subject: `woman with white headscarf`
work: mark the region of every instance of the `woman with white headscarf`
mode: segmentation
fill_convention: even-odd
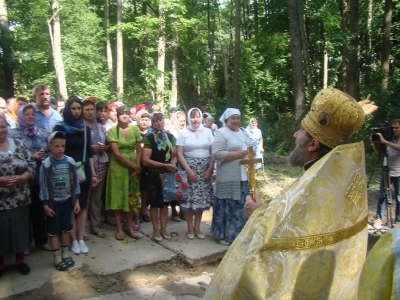
[[[181,202],[180,207],[184,214],[187,224],[187,239],[194,239],[195,236],[200,239],[206,239],[200,229],[200,225],[203,211],[209,209],[213,195],[211,180],[214,162],[211,158],[210,146],[214,139],[213,135],[210,129],[202,126],[202,114],[199,108],[193,108],[188,111],[187,117],[189,125],[179,133],[177,141],[177,155],[180,165],[186,172],[188,176],[189,184],[188,190],[189,198]]]
[[[239,161],[247,156],[247,147],[252,146],[252,142],[245,131],[240,126],[240,118],[241,114],[239,110],[234,108],[227,108],[219,120],[225,125],[217,131],[212,147],[212,156],[217,163],[216,187],[213,208],[213,216],[211,232],[218,239],[221,244],[230,245],[245,225],[246,219],[244,212],[245,199],[249,192],[247,177],[245,167],[240,165]]]

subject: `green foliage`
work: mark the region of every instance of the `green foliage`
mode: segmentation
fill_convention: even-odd
[[[296,130],[294,120],[294,99],[291,84],[291,60],[287,1],[243,2],[241,7],[240,107],[242,114],[242,125],[246,126],[252,116],[257,117],[268,151],[285,155],[293,149],[293,134]],[[233,1],[200,0],[196,1],[164,0],[166,9],[165,30],[166,43],[165,88],[164,98],[168,107],[171,94],[172,56],[176,47],[178,55],[178,104],[183,110],[196,106],[211,113],[217,121],[227,105],[227,87],[232,91],[233,50],[235,9]],[[106,101],[115,99],[116,91],[106,72],[104,16],[104,0],[59,0],[62,37],[62,51],[69,94],[92,95]],[[384,1],[373,1],[371,27],[368,29],[368,1],[360,1],[359,21],[360,53],[359,63],[360,75],[359,81],[360,95],[365,98],[369,93],[380,109],[366,120],[365,124],[353,139],[365,141],[367,156],[367,168],[370,169],[374,155],[369,145],[370,127],[400,117],[400,62],[399,43],[396,38],[400,33],[399,17],[400,11],[399,1],[394,2],[393,15],[391,59],[389,89],[381,90],[381,46]],[[157,78],[160,74],[157,68],[157,48],[160,24],[158,8],[159,0],[144,1],[124,1],[123,22],[120,26],[123,32],[124,56],[124,101],[130,106],[154,99]],[[30,89],[37,83],[48,83],[55,94],[57,87],[53,63],[47,22],[51,17],[50,3],[39,0],[23,1],[8,0],[8,14],[13,38],[14,72],[17,94],[30,95]],[[310,60],[312,85],[317,92],[323,87],[323,68],[324,51],[327,51],[329,64],[328,85],[341,88],[342,84],[343,44],[352,37],[341,29],[341,15],[338,1],[302,1]],[[110,0],[109,20],[114,69],[116,65],[116,1]],[[228,86],[225,86],[224,64],[228,70]],[[227,49],[227,62],[222,58],[223,49]],[[306,105],[311,102],[306,92]],[[255,4],[258,9],[257,26]]]
[[[293,135],[296,130],[295,125],[295,119],[293,113],[284,113],[279,116],[279,118],[274,124],[270,124],[265,130],[264,140],[265,148],[279,155],[285,155],[291,151],[294,147],[294,140]]]

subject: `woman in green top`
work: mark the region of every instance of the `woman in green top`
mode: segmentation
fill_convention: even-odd
[[[160,113],[154,113],[152,120],[153,132],[147,135],[144,139],[144,145],[142,159],[143,165],[148,167],[147,180],[146,179],[147,189],[147,202],[151,207],[150,211],[153,228],[153,237],[155,241],[160,242],[164,239],[170,240],[171,238],[166,229],[168,212],[168,203],[164,203],[160,174],[168,172],[175,172],[176,168],[177,159],[175,155],[175,150],[176,140],[172,134],[164,131],[164,116]]]
[[[122,212],[126,212],[126,233],[134,239],[138,239],[144,236],[132,228],[133,213],[138,211],[140,206],[139,199],[140,195],[139,182],[139,175],[141,171],[140,163],[141,153],[141,144],[140,146],[141,136],[138,127],[128,124],[130,112],[129,108],[125,106],[120,106],[117,110],[118,125],[109,129],[107,140],[110,145],[111,153],[110,163],[107,176],[106,191],[106,210],[113,210],[116,223],[117,231],[115,236],[118,241],[124,239],[121,217]]]

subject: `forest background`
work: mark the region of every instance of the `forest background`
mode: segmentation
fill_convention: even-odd
[[[50,85],[53,95],[65,100],[69,95],[90,96],[109,103],[118,99],[130,106],[146,101],[154,101],[164,110],[171,105],[178,105],[183,111],[196,106],[218,118],[226,107],[239,107],[242,113],[243,126],[247,125],[249,117],[256,116],[263,134],[267,152],[282,156],[293,148],[293,134],[315,95],[321,88],[334,87],[343,90],[358,100],[368,97],[379,106],[379,110],[366,120],[364,127],[357,134],[356,138],[366,141],[367,164],[371,169],[375,157],[369,145],[370,128],[400,117],[400,82],[399,63],[400,3],[394,0],[336,0],[144,0],[0,0],[0,96],[7,98],[13,96],[24,96],[31,99],[31,89],[37,82]]]

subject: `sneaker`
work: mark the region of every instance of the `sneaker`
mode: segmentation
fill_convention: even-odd
[[[81,250],[79,244],[77,240],[74,240],[72,243],[70,250],[75,254],[77,255],[81,253]]]
[[[84,241],[85,240],[80,240],[79,243],[80,253],[85,254],[86,254],[90,251],[89,250]]]
[[[378,219],[374,221],[373,226],[374,227],[377,229],[381,229],[383,227],[382,224],[382,220]]]
[[[47,243],[46,243],[42,245],[38,245],[37,247],[43,250],[48,251],[52,251],[52,250],[51,246]]]

